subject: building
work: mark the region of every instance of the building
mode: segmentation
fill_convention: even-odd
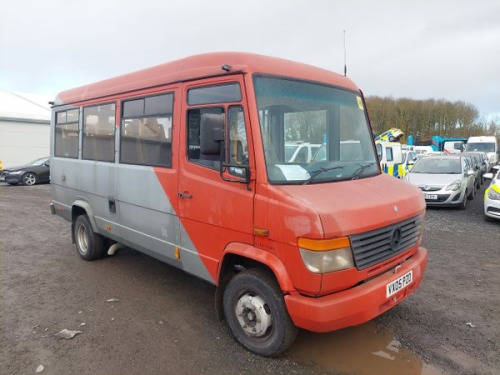
[[[3,168],[7,168],[22,165],[41,157],[49,156],[50,142],[50,121],[51,111],[48,103],[49,99],[38,95],[13,93],[5,90],[0,90],[0,159]]]

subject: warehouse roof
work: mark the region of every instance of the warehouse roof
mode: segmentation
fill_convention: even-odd
[[[51,110],[48,101],[50,100],[40,95],[32,94],[16,93],[4,90],[0,90],[0,120],[6,121],[21,122],[44,123],[48,124],[50,122]]]

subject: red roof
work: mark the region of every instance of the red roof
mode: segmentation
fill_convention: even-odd
[[[225,64],[231,66],[231,72],[240,71],[247,73],[263,73],[267,74],[292,77],[325,83],[354,90],[359,90],[355,84],[348,78],[330,71],[309,65],[278,58],[254,54],[234,52],[220,52],[197,55],[166,63],[145,69],[65,91],[61,92],[56,99],[56,105],[65,104],[94,99],[131,91],[202,77],[225,74],[221,67]]]

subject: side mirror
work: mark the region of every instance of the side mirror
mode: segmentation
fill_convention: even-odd
[[[221,163],[220,168],[220,175],[221,179],[227,182],[232,182],[248,184],[250,181],[250,167],[247,165],[238,165],[227,163]]]
[[[471,176],[475,174],[475,171],[474,170],[471,170],[467,171],[466,175],[469,176]]]
[[[493,173],[485,173],[483,176],[484,179],[487,180],[492,180],[494,176]]]

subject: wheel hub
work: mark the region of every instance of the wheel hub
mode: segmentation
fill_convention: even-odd
[[[269,308],[266,305],[265,301],[259,296],[253,296],[247,293],[240,297],[235,307],[235,312],[239,323],[245,333],[250,336],[256,337],[260,337],[264,335],[272,324],[272,317],[270,313],[268,313]]]
[[[78,227],[77,234],[77,239],[79,247],[82,253],[87,253],[88,249],[88,235],[85,226],[81,225]]]

